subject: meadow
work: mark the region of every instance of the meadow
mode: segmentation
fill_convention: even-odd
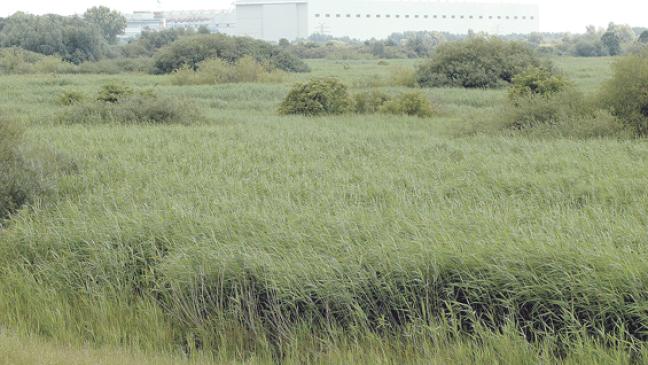
[[[648,264],[645,260],[648,192],[648,145],[639,138],[582,138],[466,132],[467,127],[494,113],[506,100],[506,90],[422,89],[442,112],[431,118],[384,115],[347,115],[310,118],[278,115],[277,108],[293,83],[313,77],[335,76],[357,91],[375,88],[391,93],[407,89],[388,82],[394,67],[411,68],[415,60],[318,61],[310,61],[311,73],[289,75],[283,82],[187,86],[172,86],[169,76],[135,75],[0,75],[0,111],[25,125],[28,145],[54,153],[72,167],[56,176],[48,193],[17,213],[0,232],[0,361],[8,364],[273,363],[485,363],[640,363],[648,361]],[[191,100],[205,119],[188,125],[69,124],[58,116],[66,108],[56,101],[68,89],[93,96],[102,84],[118,81],[179,100]],[[593,94],[610,74],[611,58],[557,58],[553,61],[587,94]]]

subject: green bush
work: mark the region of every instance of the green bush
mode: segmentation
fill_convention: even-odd
[[[97,97],[97,101],[109,103],[116,103],[120,101],[133,95],[133,90],[129,87],[123,84],[117,83],[108,83],[110,84],[103,85],[100,90]]]
[[[434,115],[434,109],[428,98],[421,92],[417,91],[402,94],[387,102],[381,107],[380,112],[387,114],[404,115],[417,116],[423,118]]]
[[[185,66],[197,71],[201,62],[208,59],[217,58],[232,64],[245,56],[249,56],[261,63],[265,63],[282,70],[292,72],[304,72],[309,70],[308,66],[301,60],[278,47],[265,42],[243,37],[232,37],[221,34],[211,34],[182,37],[157,52],[154,61],[154,69],[156,73],[170,73]]]
[[[559,75],[545,68],[533,67],[514,77],[512,85],[509,91],[509,98],[513,101],[534,96],[538,96],[549,97],[564,90],[569,86],[569,82],[561,75]]]
[[[439,46],[434,56],[428,61],[418,67],[416,75],[418,84],[424,87],[449,87],[484,88],[494,88],[512,82],[514,76],[531,67],[539,67],[541,62],[535,53],[527,44],[519,42],[509,42],[494,38],[470,38],[463,41],[445,43]]]
[[[624,138],[628,137],[629,133],[620,120],[604,110],[597,108],[595,101],[587,97],[562,76],[554,74],[550,70],[539,68],[531,68],[514,79],[514,84],[509,91],[509,103],[500,107],[494,108],[491,112],[487,112],[486,117],[479,115],[470,116],[470,120],[466,120],[468,127],[462,134],[484,133],[510,135],[521,135],[539,137],[580,138],[609,137]]]
[[[352,100],[348,92],[347,86],[336,79],[332,78],[325,78],[321,79],[313,79],[307,82],[298,84],[294,86],[280,106],[279,111],[282,114],[297,114],[309,116],[313,116],[329,114],[341,114],[349,111],[352,105]]]
[[[540,125],[549,124],[557,125],[562,121],[576,116],[587,114],[585,97],[579,92],[572,89],[571,90],[554,94],[549,96],[531,96],[517,99],[507,108],[500,115],[500,117],[507,122],[508,127],[515,129],[523,129],[532,128]]]
[[[417,81],[417,75],[416,70],[410,67],[395,67],[391,70],[390,77],[390,81],[391,85],[397,86],[414,87],[418,86]]]
[[[515,99],[508,107],[500,111],[496,117],[505,123],[504,127],[516,133],[531,136],[564,137],[577,138],[612,137],[628,137],[628,133],[621,121],[607,112],[596,108],[595,103],[589,100],[580,92],[572,88],[567,88],[561,91],[544,95],[539,94]]]
[[[631,137],[631,135],[620,120],[604,110],[594,110],[593,112],[584,115],[578,114],[567,115],[564,117],[557,119],[552,123],[536,124],[533,128],[519,129],[513,129],[511,132],[515,135],[522,135],[532,137],[557,138],[615,138],[626,139]]]
[[[73,73],[77,72],[77,67],[69,62],[66,62],[55,56],[44,56],[40,54],[28,51],[18,48],[5,48],[0,50],[0,74],[21,74],[44,73]]]
[[[0,49],[0,73],[5,74],[21,74],[33,72],[33,65],[46,57],[42,55],[19,48],[13,47],[11,48],[4,48]]]
[[[58,103],[61,105],[67,106],[79,103],[84,100],[84,95],[78,91],[74,91],[68,90],[69,91],[64,91],[58,98]]]
[[[629,55],[618,61],[613,67],[614,73],[612,78],[604,84],[601,95],[602,105],[614,115],[620,118],[624,123],[635,131],[639,135],[643,136],[648,135],[648,51],[644,51],[638,54]]]
[[[549,69],[533,67],[514,77],[512,86],[509,91],[509,106],[500,112],[497,118],[501,118],[507,128],[519,131],[532,131],[526,134],[544,134],[575,137],[586,137],[619,135],[623,128],[619,121],[608,113],[597,110],[594,102],[587,99],[583,93],[575,89],[572,84],[561,75],[556,74]]]
[[[375,113],[379,112],[384,105],[386,103],[391,100],[390,96],[382,92],[377,90],[355,94],[353,97],[353,104],[355,112],[360,114]]]
[[[163,124],[173,123],[188,124],[203,120],[203,117],[193,104],[185,100],[167,97],[160,97],[151,91],[134,93],[135,92],[122,93],[117,96],[113,93],[107,93],[110,97],[102,96],[107,88],[103,88],[98,100],[85,103],[79,103],[69,106],[58,118],[60,122],[65,123],[92,124],[113,123],[125,124],[140,123]]]

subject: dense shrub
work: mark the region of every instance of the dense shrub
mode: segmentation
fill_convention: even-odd
[[[376,90],[371,91],[359,93],[354,95],[353,98],[354,103],[353,104],[355,112],[360,114],[375,113],[379,112],[385,103],[392,99],[391,97],[383,92]]]
[[[228,63],[220,59],[212,59],[206,60],[198,64],[197,70],[184,66],[172,74],[171,81],[174,85],[198,85],[228,83],[251,82],[281,82],[284,76],[284,72],[259,63],[253,58],[249,56],[244,56],[233,64]]]
[[[157,52],[154,61],[155,73],[169,73],[186,66],[196,71],[200,62],[213,58],[218,58],[230,63],[234,63],[245,56],[251,56],[259,62],[268,64],[282,70],[292,72],[304,72],[309,70],[307,65],[301,60],[278,47],[262,41],[241,37],[232,37],[221,34],[214,34],[210,35],[198,35],[180,38]]]
[[[96,124],[107,123],[118,123],[122,124],[141,123],[163,124],[172,123],[188,124],[203,120],[202,116],[192,103],[174,98],[157,96],[153,91],[135,92],[127,86],[108,84],[103,87],[96,100],[83,103],[77,103],[70,106],[59,116],[59,120],[63,123]]]
[[[544,68],[532,67],[513,78],[512,86],[509,91],[509,97],[512,101],[533,96],[539,96],[548,97],[564,90],[569,84],[562,75],[556,74],[551,70]]]
[[[445,87],[443,86],[474,88],[493,88],[511,82],[514,76],[530,67],[539,67],[541,62],[532,49],[524,43],[503,41],[496,38],[470,38],[463,41],[446,43],[439,46],[434,56],[427,62],[419,66],[417,72],[417,80],[419,85],[426,87]]]
[[[604,84],[602,92],[602,103],[611,113],[621,119],[639,135],[648,135],[648,51],[644,51],[638,54],[629,55],[618,61],[614,66],[614,74],[612,78]]]
[[[381,113],[391,114],[417,116],[423,118],[432,116],[434,113],[434,109],[428,98],[420,91],[416,91],[402,94],[386,102],[380,109]]]
[[[102,86],[99,92],[97,97],[97,101],[109,103],[116,103],[120,101],[133,95],[133,90],[126,85],[118,83],[110,83]]]
[[[298,84],[294,86],[280,106],[279,111],[282,114],[297,114],[309,116],[314,116],[328,114],[341,114],[350,110],[352,102],[346,86],[335,78],[325,78],[323,79],[314,79],[307,82]]]

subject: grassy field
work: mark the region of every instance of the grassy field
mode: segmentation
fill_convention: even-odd
[[[431,359],[440,363],[630,363],[647,359],[643,345],[648,336],[648,264],[645,260],[648,192],[648,147],[643,140],[533,138],[459,133],[467,118],[477,123],[505,101],[505,90],[425,89],[443,113],[431,119],[382,115],[353,115],[313,118],[279,116],[275,110],[293,82],[313,76],[335,75],[359,91],[376,85],[389,92],[405,89],[386,85],[393,67],[411,67],[414,61],[390,61],[388,66],[374,61],[312,61],[313,73],[294,75],[281,84],[236,84],[216,86],[172,86],[166,76],[130,75],[119,76],[65,75],[0,76],[0,111],[26,124],[29,144],[59,153],[75,170],[60,176],[51,193],[18,213],[0,234],[0,350],[0,361],[10,364],[52,363],[198,363],[430,363]],[[58,95],[69,89],[93,96],[101,84],[120,79],[139,89],[153,88],[158,94],[191,100],[207,119],[194,125],[79,125],[59,120]],[[555,59],[580,89],[593,94],[610,73],[611,59]]]

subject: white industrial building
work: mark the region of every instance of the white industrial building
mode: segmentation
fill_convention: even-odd
[[[124,33],[120,38],[125,40],[129,40],[139,37],[143,31],[157,31],[176,28],[197,30],[204,26],[210,31],[216,33],[222,33],[235,36],[236,16],[233,11],[213,10],[191,10],[189,11],[137,11],[131,14],[126,14],[127,26]]]
[[[303,39],[314,33],[364,40],[374,38],[384,38],[395,32],[416,31],[437,31],[465,35],[468,31],[483,32],[496,35],[517,34],[526,34],[539,31],[539,11],[537,5],[519,4],[409,0],[239,0],[236,3],[236,34],[271,41],[277,41],[283,38],[290,40]]]
[[[132,14],[126,14],[125,16],[127,20],[127,26],[124,33],[120,38],[127,39],[131,39],[140,35],[143,31],[148,30],[157,31],[165,28],[167,26],[162,12],[142,11],[137,11]]]

